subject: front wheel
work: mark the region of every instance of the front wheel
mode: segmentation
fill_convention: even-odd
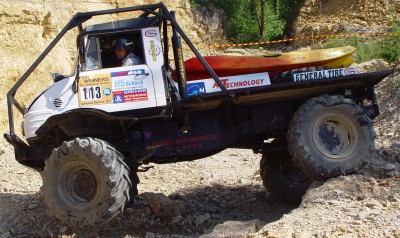
[[[61,146],[54,150],[52,154],[46,162],[44,170],[42,173],[43,185],[41,189],[46,203],[53,215],[70,226],[84,228],[103,224],[109,221],[123,211],[125,204],[129,199],[129,190],[132,185],[129,179],[129,169],[123,160],[123,156],[110,145],[107,143],[98,139],[90,138],[77,138],[68,142],[64,142]]]
[[[374,149],[374,141],[375,135],[371,121],[362,108],[356,104],[353,100],[338,96],[323,95],[312,99],[308,101],[300,107],[293,117],[290,126],[288,135],[289,149],[297,166],[306,172],[308,176],[318,180],[323,180],[342,175],[354,173],[360,170],[364,165],[366,160],[370,159],[371,153]]]
[[[313,181],[299,169],[295,166],[291,160],[290,155],[286,149],[281,149],[263,154],[260,164],[260,173],[263,183],[267,190],[271,192],[277,199],[283,202],[291,204],[299,204],[301,201],[303,196]]]

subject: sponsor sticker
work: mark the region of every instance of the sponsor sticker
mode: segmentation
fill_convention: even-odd
[[[344,69],[345,73],[344,71],[345,75],[352,75],[357,74],[357,71],[355,67],[349,67]]]
[[[187,85],[188,91],[188,96],[192,96],[200,94],[205,94],[206,92],[206,90],[204,82],[190,83],[189,81]]]
[[[104,104],[108,104],[112,103],[111,87],[111,78],[109,73],[103,73],[105,74],[84,75],[80,77],[79,82],[79,93],[78,97],[80,106],[87,106]]]
[[[145,69],[137,69],[133,70],[116,72],[112,72],[111,74],[112,82],[112,89],[114,92],[132,89],[142,88],[144,85],[144,81],[145,79],[143,75],[145,75]]]
[[[134,69],[136,70],[123,71],[117,72],[113,72],[111,73],[111,77],[121,77],[125,76],[140,75],[144,75],[145,73],[145,69]]]
[[[156,30],[148,30],[146,31],[145,32],[145,36],[148,37],[154,37],[158,35],[156,34],[158,34]]]
[[[315,80],[328,79],[340,77],[357,74],[357,71],[355,67],[349,67],[347,68],[342,68],[325,70],[317,71],[306,72],[293,74],[293,81],[296,82],[310,81]]]
[[[114,92],[113,95],[113,102],[116,103],[124,103],[124,97],[122,92]]]
[[[156,146],[162,146],[166,148],[166,149],[170,151],[181,150],[194,150],[201,149],[207,146],[208,144],[213,143],[219,139],[218,135],[216,134],[204,134],[206,135],[202,135],[187,137],[181,137],[173,139],[174,138],[159,141],[155,141],[151,143],[151,145]]]
[[[249,74],[243,75],[224,77],[220,79],[223,85],[229,90],[241,89],[246,88],[264,86],[271,84],[268,72],[263,73]],[[200,94],[217,92],[221,91],[219,85],[211,78],[207,79],[203,79],[190,81],[187,82],[188,95],[191,96]]]
[[[160,55],[158,54],[157,54],[154,40],[151,40],[150,43],[150,50],[152,57],[153,61],[157,61],[157,55]]]
[[[257,86],[264,85],[264,80],[266,80],[262,78],[250,79],[246,80],[242,80],[236,81],[229,78],[223,78],[225,79],[221,79],[221,81],[226,88],[229,89],[243,88]],[[213,88],[215,88],[219,87],[217,83],[215,82],[213,86]]]
[[[103,90],[103,94],[106,96],[110,96],[112,92],[113,91],[109,88],[106,88]]]
[[[155,46],[154,43],[154,41],[152,41],[150,42],[151,46],[148,52],[152,55],[154,61],[155,58],[156,60],[158,59],[154,56],[159,56],[161,53],[161,48],[159,46]]]
[[[125,103],[141,101],[147,101],[148,99],[147,89],[143,88],[145,89],[139,89],[127,90],[123,91],[113,92],[113,102],[116,103]]]
[[[144,84],[144,80],[128,79],[123,79],[119,80],[115,80],[113,86],[114,90],[117,91],[122,90],[129,89],[141,86],[145,85]]]

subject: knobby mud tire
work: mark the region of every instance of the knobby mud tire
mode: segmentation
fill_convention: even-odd
[[[307,190],[310,186],[313,180],[307,176],[299,169],[295,166],[291,160],[290,155],[286,149],[282,149],[262,154],[260,165],[260,174],[265,188],[275,196],[281,202],[292,204],[299,204]]]
[[[309,176],[316,180],[325,180],[331,178],[358,172],[371,157],[371,153],[374,149],[374,143],[375,135],[371,119],[367,116],[363,109],[352,100],[339,95],[323,95],[312,99],[303,104],[297,111],[292,118],[288,133],[289,151],[293,157],[294,163]]]
[[[129,191],[132,185],[129,179],[130,170],[123,160],[123,156],[109,144],[101,140],[92,138],[77,138],[71,141],[64,142],[61,146],[54,150],[51,156],[46,160],[44,171],[42,172],[43,184],[41,189],[45,202],[54,216],[69,225],[75,228],[88,228],[104,224],[113,219],[114,217],[123,212],[125,204],[129,201]]]

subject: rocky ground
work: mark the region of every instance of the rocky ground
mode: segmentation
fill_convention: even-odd
[[[141,237],[155,235],[159,237],[197,237],[202,234],[211,232],[215,225],[231,221],[252,221],[260,225],[276,221],[296,207],[281,204],[268,195],[262,186],[258,171],[260,157],[244,150],[226,150],[218,154],[199,161],[165,165],[157,165],[145,173],[140,174],[140,196],[137,200],[137,206],[135,210],[127,209],[124,214],[108,225],[95,232],[100,237]],[[48,214],[40,192],[41,181],[40,174],[15,163],[10,146],[5,146],[1,156],[0,175],[0,237],[61,236],[69,237],[76,233],[64,225],[55,220]]]
[[[346,33],[374,33],[387,31],[394,16],[399,16],[400,10],[400,5],[398,0],[356,0],[352,1],[344,0],[333,0],[329,1],[323,0],[307,0],[302,2],[296,20],[293,24],[293,35],[298,36],[303,36]]]
[[[40,174],[20,165],[14,161],[12,149],[2,139],[0,152],[0,238],[19,237],[202,237],[357,237],[400,237],[400,189],[398,172],[400,167],[399,149],[400,145],[399,126],[400,120],[398,109],[400,98],[398,87],[400,79],[398,75],[384,80],[378,87],[378,96],[381,104],[382,114],[376,119],[375,128],[378,137],[374,159],[370,161],[360,174],[332,179],[321,185],[317,184],[307,192],[300,206],[290,206],[279,202],[263,188],[259,173],[260,155],[256,155],[248,150],[228,149],[220,153],[198,161],[163,165],[156,165],[147,172],[140,174],[139,194],[135,209],[126,209],[125,213],[107,225],[96,230],[86,231],[75,231],[51,217],[44,203],[40,192],[41,182]],[[388,66],[380,61],[372,61],[368,66],[360,65],[360,69],[373,67],[382,69]]]

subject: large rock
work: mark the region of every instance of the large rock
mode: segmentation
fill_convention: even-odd
[[[185,212],[185,207],[181,202],[174,200],[172,200],[165,195],[161,193],[155,193],[147,192],[140,195],[149,205],[152,211],[155,216],[167,221],[171,221],[176,217],[180,217],[183,215],[181,214]]]
[[[357,68],[357,72],[360,73],[373,72],[377,71],[381,71],[390,70],[391,68],[389,64],[387,62],[382,59],[373,59],[373,60],[365,62],[358,64],[352,64]]]
[[[260,224],[260,222],[257,218],[256,220],[246,221],[228,221],[222,224],[220,224],[214,227],[213,231],[211,233],[200,236],[200,238],[244,238],[249,237],[250,234],[254,233],[258,231]]]
[[[389,15],[400,17],[399,4],[397,0],[378,1],[364,0],[353,1],[343,0],[306,0],[299,4],[302,7],[290,17],[293,21],[291,26],[293,37],[324,35],[331,35],[343,33],[370,33],[385,32],[389,31],[390,19]],[[313,40],[306,40],[296,41],[295,44],[304,45],[317,44],[323,40],[318,38]]]

